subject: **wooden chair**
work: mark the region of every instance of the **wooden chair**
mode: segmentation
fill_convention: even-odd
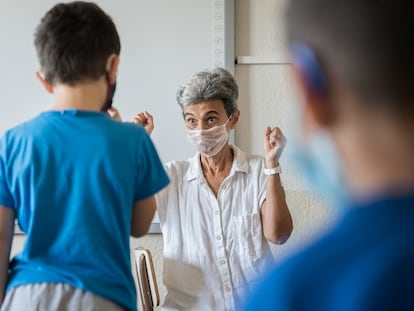
[[[138,286],[140,299],[140,310],[147,311],[153,311],[155,307],[159,306],[160,302],[158,288],[153,265],[152,258],[150,251],[141,247],[134,249],[135,267],[136,267]]]

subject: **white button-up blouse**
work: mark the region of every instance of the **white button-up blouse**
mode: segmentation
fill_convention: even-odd
[[[231,146],[234,152],[234,161],[229,175],[222,183],[216,197],[208,185],[202,173],[199,154],[186,161],[174,161],[167,164],[166,169],[171,181],[169,185],[156,195],[158,212],[164,241],[164,283],[168,291],[162,310],[191,310],[204,311],[237,310],[239,305],[254,286],[256,281],[273,261],[268,243],[264,238],[260,216],[260,207],[265,199],[266,181],[263,171],[264,165],[263,157],[245,154],[235,146]]]

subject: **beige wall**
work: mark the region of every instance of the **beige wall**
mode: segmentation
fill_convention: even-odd
[[[291,76],[291,66],[287,64],[274,64],[256,65],[236,65],[235,74],[240,86],[240,92],[239,107],[241,115],[236,134],[236,144],[244,151],[263,155],[263,136],[266,126],[279,126],[286,134],[292,119],[292,110],[298,101]],[[284,26],[283,19],[286,0],[236,0],[235,56],[276,57],[282,61],[286,60],[287,51],[284,36]],[[299,247],[309,242],[332,223],[335,217],[334,211],[326,207],[320,196],[310,191],[304,184],[303,180],[294,167],[289,167],[282,157],[281,164],[283,168],[282,181],[287,194],[287,199],[294,221],[294,230],[291,237],[285,245],[272,247],[276,260],[280,260]],[[287,138],[289,144],[289,134]]]
[[[290,65],[272,65],[236,65],[235,75],[240,85],[240,93],[239,107],[241,111],[241,116],[236,133],[236,143],[242,150],[252,153],[262,154],[262,139],[264,130],[267,125],[274,126],[279,126],[284,130],[288,125],[290,117],[289,111],[297,100],[290,75]],[[279,0],[235,0],[236,11],[235,26],[236,56],[267,56],[284,54],[283,25],[283,10],[285,1]],[[277,260],[282,259],[300,246],[309,242],[319,233],[332,223],[335,214],[324,205],[318,195],[307,190],[294,168],[285,167],[282,176],[287,195],[287,199],[294,219],[294,231],[288,242],[282,246],[273,246],[272,250]],[[162,268],[162,237],[158,235],[149,235],[139,239],[131,239],[131,249],[141,245],[152,251],[156,271],[159,282],[161,296],[164,297],[166,291],[161,282]],[[24,238],[20,236],[16,236],[13,247],[13,253],[21,249]]]

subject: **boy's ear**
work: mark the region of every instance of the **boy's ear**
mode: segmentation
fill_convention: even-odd
[[[331,122],[333,117],[332,112],[332,104],[329,98],[328,86],[324,74],[311,49],[304,45],[299,46],[295,46],[292,48],[293,70],[294,79],[302,96],[305,121],[312,128],[327,128]]]
[[[36,71],[36,77],[41,83],[45,90],[49,93],[53,93],[53,86],[46,80],[44,76],[40,71]]]
[[[234,129],[236,126],[236,125],[238,122],[240,114],[240,112],[238,109],[234,111],[231,117],[230,124],[230,129]]]
[[[115,84],[116,81],[116,77],[120,60],[120,59],[119,55],[115,54],[111,54],[107,61],[106,67],[107,75],[109,82],[110,86],[111,85]]]

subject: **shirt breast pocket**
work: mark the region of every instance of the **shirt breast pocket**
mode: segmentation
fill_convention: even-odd
[[[235,253],[238,258],[233,259],[239,263],[240,271],[233,271],[233,279],[235,283],[234,286],[242,286],[257,280],[263,275],[271,261],[271,255],[269,246],[263,236],[262,229],[261,218],[259,213],[233,217],[233,222],[235,235],[234,238]]]

